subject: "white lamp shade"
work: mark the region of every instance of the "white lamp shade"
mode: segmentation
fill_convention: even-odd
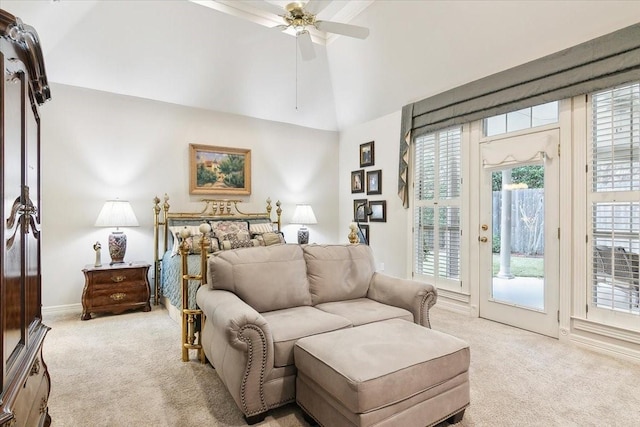
[[[94,226],[101,227],[130,227],[139,225],[138,221],[129,202],[124,200],[110,200],[106,201],[100,212]]]
[[[291,222],[293,224],[299,224],[303,225],[310,224],[317,224],[317,220],[311,206],[304,204],[297,204]]]

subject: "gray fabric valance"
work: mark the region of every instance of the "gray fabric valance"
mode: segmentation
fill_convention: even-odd
[[[408,208],[408,187],[402,186],[403,174],[408,177],[408,145],[403,148],[404,144],[409,144],[414,137],[441,129],[537,105],[599,90],[640,79],[640,27],[639,23],[561,51],[492,75],[408,105],[403,108],[401,128],[399,194],[404,206]],[[403,157],[407,157],[407,163],[403,164]]]

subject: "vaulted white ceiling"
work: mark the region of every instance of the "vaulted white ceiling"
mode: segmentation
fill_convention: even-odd
[[[0,6],[36,28],[41,38],[49,81],[59,83],[328,130],[343,129],[399,110],[403,105],[636,23],[640,18],[640,1],[365,1],[332,1],[319,18],[365,26],[371,30],[367,40],[331,36],[326,45],[316,44],[316,59],[306,62],[299,58],[294,37],[270,29],[260,23],[247,14],[235,12],[229,13],[188,1],[82,1],[66,0],[16,1],[0,0]]]

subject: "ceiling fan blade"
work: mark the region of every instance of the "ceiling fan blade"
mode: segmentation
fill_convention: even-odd
[[[310,34],[308,31],[303,31],[297,35],[297,41],[300,52],[303,60],[307,61],[315,58],[315,49],[314,49]]]
[[[316,28],[322,31],[363,39],[367,38],[369,34],[369,29],[364,27],[341,23],[328,21],[316,21]]]
[[[256,0],[250,0],[243,3],[250,5],[250,6],[263,11],[269,13],[281,16],[287,12],[281,7],[263,0],[258,1]]]
[[[309,0],[304,6],[304,10],[313,15],[315,15],[319,13],[327,7],[331,2],[332,1],[322,0]]]
[[[290,26],[290,25],[281,24],[283,25],[279,25],[272,27],[270,27],[270,29],[279,31],[283,31],[287,30]]]

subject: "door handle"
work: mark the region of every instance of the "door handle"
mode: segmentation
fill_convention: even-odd
[[[479,241],[483,243],[486,243],[488,240],[488,238],[486,237],[479,237]]]

